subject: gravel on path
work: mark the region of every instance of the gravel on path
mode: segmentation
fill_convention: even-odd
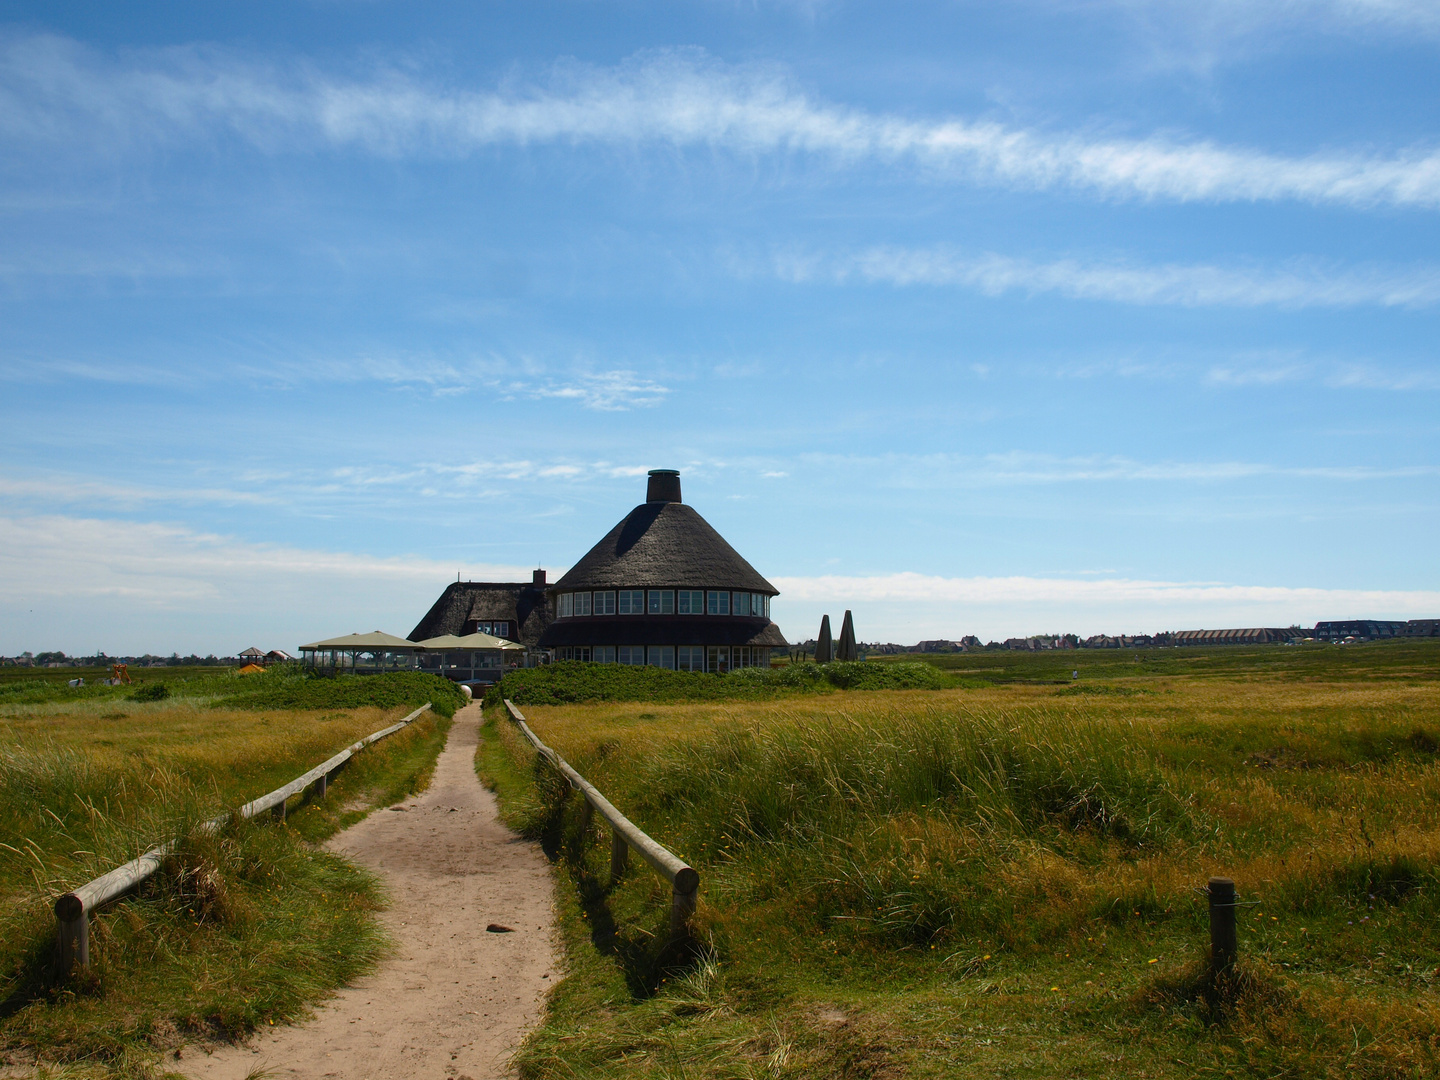
[[[374,813],[330,841],[326,846],[381,875],[393,903],[381,916],[397,948],[373,975],[342,990],[303,1025],[264,1031],[246,1044],[205,1053],[190,1047],[172,1066],[194,1080],[243,1080],[260,1072],[280,1080],[489,1080],[511,1076],[506,1060],[541,1015],[544,996],[560,975],[552,902],[552,877],[539,847],[516,836],[500,822],[494,796],[479,783],[474,768],[481,708],[475,703],[459,711],[426,792]]]

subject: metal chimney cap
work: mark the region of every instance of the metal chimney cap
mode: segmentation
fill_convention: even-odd
[[[653,469],[648,472],[647,502],[682,502],[679,470],[669,469]]]

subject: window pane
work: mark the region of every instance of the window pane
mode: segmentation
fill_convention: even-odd
[[[559,595],[557,605],[557,617],[569,617],[573,615],[574,608],[573,601],[573,594],[569,593],[563,593]]]
[[[616,611],[616,594],[612,591],[594,593],[594,615],[614,615]]]
[[[589,616],[592,612],[592,597],[590,593],[575,593],[575,616]]]
[[[710,591],[707,598],[708,602],[707,606],[709,615],[728,615],[730,606],[730,592],[718,591]]]
[[[732,598],[732,610],[735,615],[742,616],[749,614],[749,594],[742,592],[735,592]]]
[[[651,590],[648,595],[648,610],[651,615],[669,615],[675,613],[675,594],[673,590]]]
[[[614,664],[616,659],[616,650],[614,646],[600,646],[594,648],[593,653],[596,662]]]
[[[644,613],[644,590],[621,590],[618,595],[618,613],[624,615],[638,615]]]

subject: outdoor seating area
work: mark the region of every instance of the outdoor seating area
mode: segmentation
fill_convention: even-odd
[[[418,669],[440,675],[456,682],[485,684],[498,682],[508,668],[522,666],[527,651],[524,645],[488,634],[444,635],[415,642],[376,630],[365,634],[356,633],[300,646],[301,660],[305,666],[345,674],[371,674]]]

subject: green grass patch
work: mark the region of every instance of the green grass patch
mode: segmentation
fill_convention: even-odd
[[[208,694],[134,703],[116,697],[0,703],[0,993],[0,1058],[61,1064],[99,1075],[150,1075],[166,1050],[182,1041],[235,1035],[300,1016],[315,1002],[374,963],[383,942],[373,913],[384,900],[370,875],[312,846],[374,809],[425,787],[451,721],[432,712],[353,758],[333,780],[323,801],[310,792],[292,801],[285,824],[233,822],[218,838],[196,834],[194,825],[277,787],[365,735],[388,725],[434,694],[435,686],[376,676],[377,687],[350,688],[371,678],[310,680],[278,677],[269,683],[209,676],[246,694],[244,706]],[[53,973],[54,897],[173,837],[186,838],[159,876],[92,917],[92,973],[61,987]],[[311,685],[329,693],[325,708],[305,708]],[[372,702],[398,699],[404,704],[383,708]]]
[[[945,677],[928,664],[879,664],[843,662],[743,669],[723,675],[669,670],[653,667],[563,661],[546,666],[510,672],[485,695],[486,708],[495,708],[507,697],[518,705],[551,705],[595,701],[651,701],[658,702],[756,700],[797,692],[822,693],[861,689],[938,689],[948,684]]]
[[[1064,693],[1047,684],[1044,656],[1003,687],[684,703],[603,702],[527,708],[533,728],[648,833],[700,869],[699,961],[675,968],[660,950],[669,887],[641,863],[611,883],[604,826],[584,834],[579,802],[490,709],[478,765],[512,825],[540,839],[567,879],[560,907],[571,968],[517,1062],[524,1077],[1254,1076],[1440,1076],[1440,688],[1413,665],[1438,653],[1398,648],[1369,658],[1393,677],[1362,678],[1344,650],[1333,681],[1303,658],[1291,672],[1279,667],[1223,673],[1108,675],[1102,692]],[[1194,891],[1217,872],[1234,876],[1249,907],[1239,910],[1242,970],[1219,998],[1199,990],[1207,940],[1205,900]]]

